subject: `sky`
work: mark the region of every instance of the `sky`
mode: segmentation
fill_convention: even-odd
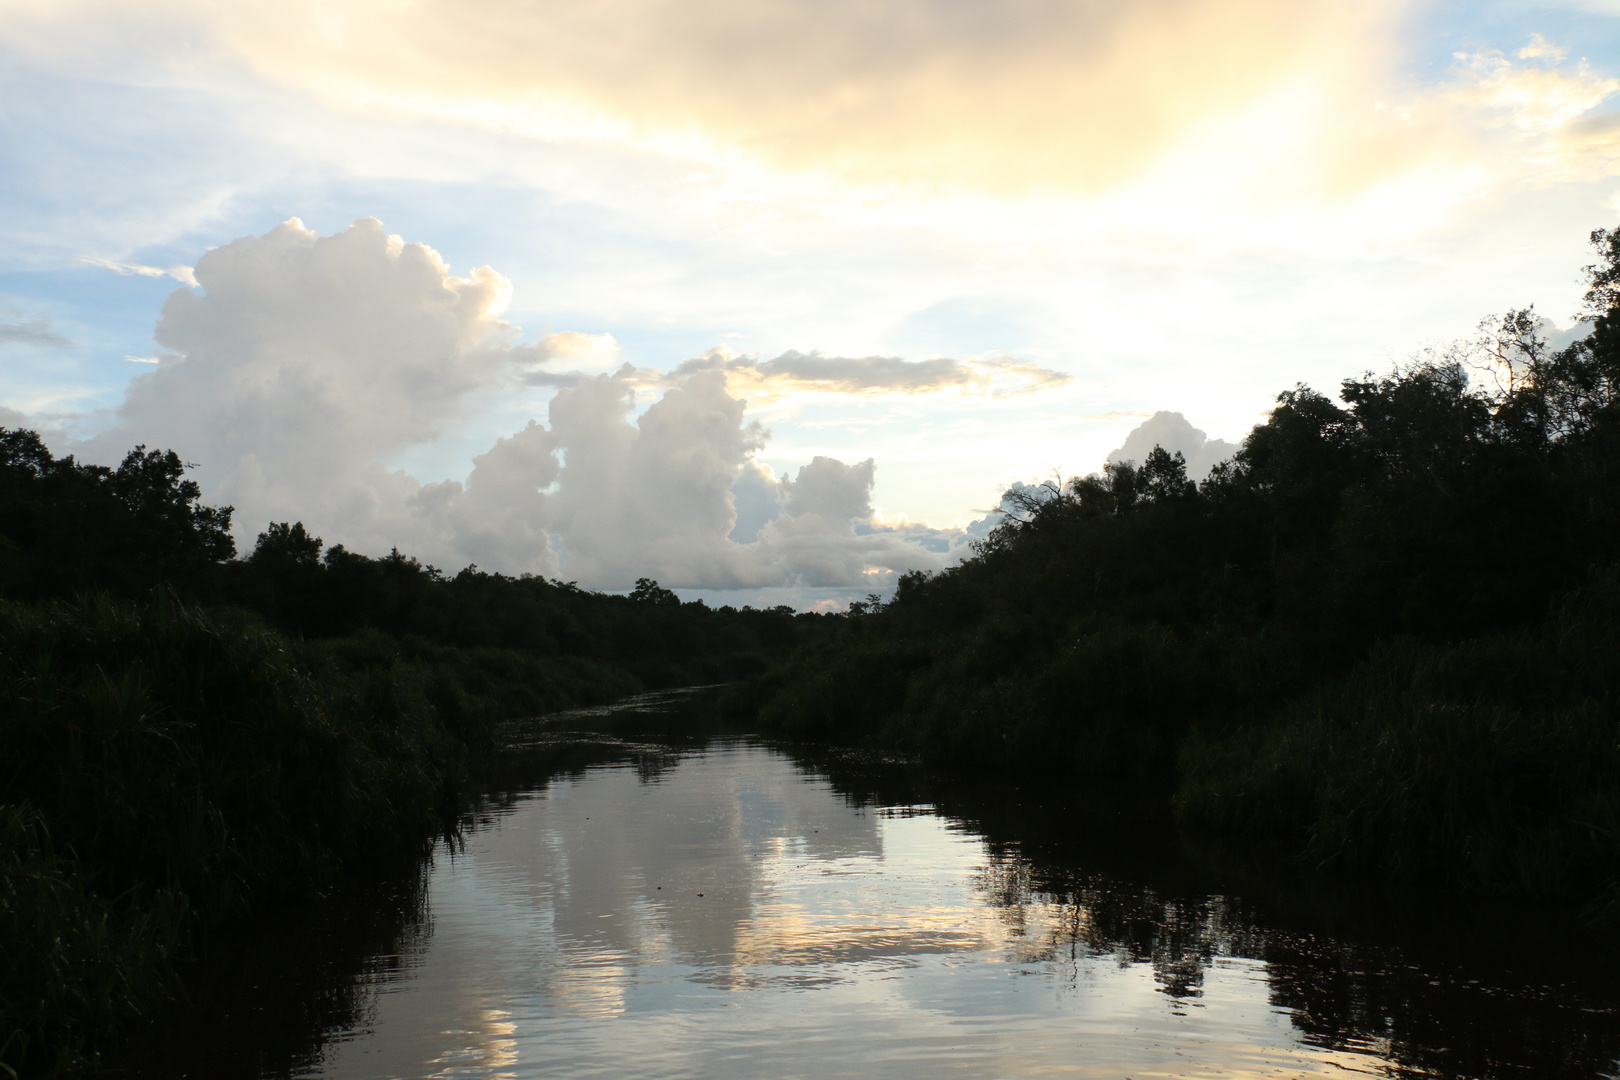
[[[961,559],[1009,484],[1086,473],[1161,441],[1200,470],[1232,451],[1283,390],[1302,382],[1323,389],[1471,333],[1481,317],[1530,304],[1561,329],[1578,313],[1587,234],[1620,213],[1620,3],[1008,0],[606,0],[591,4],[267,0],[0,0],[0,425],[36,427],[58,452],[113,464],[135,444],[175,448],[193,466],[208,502],[233,505],[243,551],[269,520],[301,520],[329,542],[376,555],[396,546],[451,572],[469,563],[622,591],[643,575],[710,602],[836,606]]]

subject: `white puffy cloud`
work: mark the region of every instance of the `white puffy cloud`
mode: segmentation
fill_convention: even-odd
[[[665,376],[620,363],[612,336],[560,332],[526,345],[500,316],[510,292],[505,278],[485,266],[459,278],[425,245],[404,243],[368,218],[333,236],[319,237],[296,220],[211,251],[194,267],[199,291],[179,289],[166,300],[156,332],[159,364],[133,380],[115,424],[84,447],[89,456],[113,461],[135,443],[172,447],[195,466],[209,501],[234,504],[242,542],[272,520],[300,520],[327,541],[374,554],[396,547],[450,570],[473,561],[486,569],[562,576],[600,587],[624,587],[643,575],[685,589],[872,586],[907,568],[943,566],[960,545],[957,533],[875,521],[870,498],[876,465],[817,457],[794,477],[779,479],[754,459],[769,435],[731,391],[723,364],[688,364]],[[544,424],[534,420],[474,458],[467,478],[426,483],[380,462],[406,448],[432,441],[455,422],[469,393],[512,392],[545,381],[556,387]],[[661,397],[638,414],[638,390],[662,389]],[[954,362],[937,361],[928,370],[948,371]],[[784,362],[820,361],[792,353]]]
[[[505,298],[506,282],[485,267],[466,279],[451,277],[433,250],[387,236],[377,220],[362,220],[335,236],[319,238],[294,218],[261,237],[244,238],[206,254],[195,267],[202,293],[178,289],[164,302],[155,337],[166,352],[156,370],[133,380],[116,425],[97,442],[162,439],[212,453],[199,464],[214,483],[229,483],[223,472],[248,456],[259,458],[268,483],[319,487],[335,467],[359,459],[364,463],[402,446],[434,437],[455,413],[461,396],[485,380],[494,352],[473,347],[508,329],[495,317]]]
[[[591,582],[622,585],[642,576],[654,577],[668,584],[717,588],[760,586],[779,582],[782,575],[728,538],[737,521],[731,489],[766,435],[758,425],[744,422],[744,403],[727,395],[719,373],[698,373],[672,388],[633,423],[634,393],[629,377],[599,375],[559,392],[550,405],[551,430],[564,459],[555,492],[548,497],[545,519],[558,537],[567,573]]]
[[[376,462],[405,447],[433,439],[458,416],[462,397],[490,380],[504,363],[512,330],[498,318],[510,292],[506,280],[487,267],[454,277],[433,249],[388,235],[379,222],[367,218],[332,236],[320,237],[293,218],[260,237],[245,237],[205,254],[194,267],[201,292],[179,288],[164,303],[155,334],[160,349],[156,369],[133,379],[114,425],[90,441],[86,453],[110,461],[136,443],[171,446],[193,464],[211,499],[235,505],[246,535],[265,520],[303,518],[355,547],[384,550],[396,543],[443,559],[452,553],[433,542],[410,503],[420,485],[412,478],[386,472]]]
[[[425,485],[405,496],[409,509],[432,526],[439,549],[449,548],[452,563],[471,562],[489,569],[555,574],[560,569],[544,519],[546,498],[541,492],[556,482],[560,468],[555,452],[557,442],[552,432],[532,420],[522,429],[497,441],[489,451],[473,459],[473,469],[465,485],[452,480]]]
[[[1106,460],[1111,463],[1130,461],[1140,464],[1157,445],[1173,454],[1179,452],[1186,458],[1188,478],[1201,481],[1215,465],[1232,457],[1240,447],[1219,439],[1209,439],[1203,431],[1195,428],[1179,412],[1159,411],[1128,434],[1123,445],[1109,454]]]
[[[816,456],[810,464],[800,469],[797,480],[783,479],[784,502],[789,516],[818,518],[826,522],[838,522],[871,516],[870,496],[875,474],[875,460],[869,459],[852,466],[828,457]]]
[[[890,524],[876,521],[870,499],[877,466],[871,458],[851,466],[830,457],[817,456],[793,478],[784,477],[780,483],[782,513],[759,530],[758,548],[782,568],[789,579],[814,588],[862,583],[875,590],[887,586],[897,573],[912,569],[939,569],[964,555],[967,536],[962,530],[936,530],[907,523]]]
[[[777,479],[751,456],[764,445],[768,432],[745,418],[745,402],[728,394],[722,371],[692,371],[633,421],[633,370],[589,378],[557,394],[550,406],[551,437],[564,462],[539,516],[554,534],[565,574],[595,583],[621,587],[644,575],[672,586],[709,589],[753,589],[791,585],[816,587],[881,585],[897,571],[944,566],[952,546],[874,521],[871,494],[876,465],[870,459],[854,465],[819,456],[793,476]]]

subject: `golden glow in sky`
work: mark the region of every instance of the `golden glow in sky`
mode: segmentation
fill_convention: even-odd
[[[8,243],[0,273],[0,408],[66,438],[179,438],[124,399],[132,377],[164,368],[151,331],[164,298],[205,254],[298,216],[319,237],[375,216],[389,233],[432,247],[452,278],[497,283],[510,308],[463,327],[500,345],[406,412],[433,418],[413,436],[355,441],[355,463],[424,484],[467,479],[473,458],[535,418],[578,377],[617,377],[639,415],[696,372],[713,371],[760,429],[737,444],[773,483],[820,457],[875,464],[874,520],[959,523],[979,517],[1010,480],[1094,469],[1134,424],[1162,408],[1217,436],[1237,441],[1281,389],[1302,380],[1324,387],[1470,329],[1478,316],[1530,302],[1562,325],[1574,310],[1585,235],[1620,209],[1620,12],[1596,0],[1557,3],[961,0],[615,0],[592,4],[534,3],[0,0],[5,144],[15,180],[0,196]],[[394,403],[409,393],[377,373],[348,373]]]

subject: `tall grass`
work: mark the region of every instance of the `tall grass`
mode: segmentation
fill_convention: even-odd
[[[1202,729],[1183,745],[1178,809],[1187,823],[1285,843],[1314,863],[1400,880],[1501,892],[1587,906],[1589,914],[1610,921],[1620,916],[1620,589],[1620,574],[1608,570],[1568,597],[1540,629],[1447,645],[1386,642],[1356,671],[1250,726]]]
[[[266,905],[296,901],[322,892],[349,869],[418,852],[452,818],[466,789],[470,756],[500,717],[599,700],[635,688],[633,681],[582,662],[547,662],[497,650],[458,650],[380,636],[303,646],[241,618],[191,607],[166,594],[137,605],[96,598],[38,605],[0,604],[0,1066],[26,1074],[75,1071],[93,1064],[98,1049],[162,995],[173,967],[210,927]]]

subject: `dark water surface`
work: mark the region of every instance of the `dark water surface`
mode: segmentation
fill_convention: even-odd
[[[1615,1076],[1620,1052],[1613,940],[1585,940],[1567,919],[1302,883],[1190,850],[1155,812],[1004,786],[967,790],[903,765],[702,734],[702,718],[654,703],[638,709],[570,715],[519,731],[489,799],[460,843],[438,845],[430,865],[218,947],[182,1023],[167,1026],[119,1070],[133,1076],[486,1077],[976,1077]]]

